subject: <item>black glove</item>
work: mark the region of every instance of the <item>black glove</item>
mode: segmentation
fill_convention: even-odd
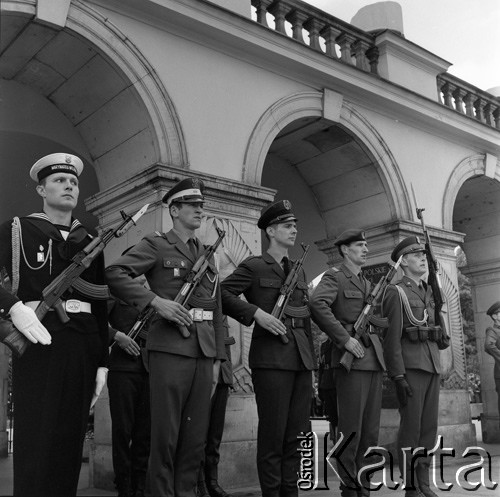
[[[413,397],[413,392],[405,377],[399,377],[394,380],[395,382],[396,392],[399,404],[401,408],[406,406],[408,397]]]

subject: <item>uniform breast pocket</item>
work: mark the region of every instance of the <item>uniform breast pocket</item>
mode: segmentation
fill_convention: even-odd
[[[182,278],[186,274],[187,268],[187,260],[183,258],[176,257],[163,258],[163,265],[164,269],[168,271],[169,277],[178,278]]]
[[[344,297],[347,299],[362,299],[365,297],[364,296],[361,291],[353,290],[344,290]]]

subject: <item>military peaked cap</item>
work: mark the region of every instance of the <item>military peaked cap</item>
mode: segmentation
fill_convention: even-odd
[[[32,167],[30,171],[30,176],[34,181],[39,182],[46,177],[55,173],[68,173],[79,177],[84,167],[82,160],[75,155],[64,153],[54,153],[43,157],[36,162]]]
[[[487,311],[487,315],[491,317],[494,314],[498,313],[500,310],[500,301],[498,301],[491,305]]]
[[[269,226],[274,224],[283,223],[289,221],[297,221],[297,219],[293,213],[291,202],[287,200],[282,200],[271,204],[263,208],[257,224],[259,229],[265,230]]]
[[[204,202],[204,198],[203,194],[204,190],[204,185],[202,180],[198,178],[187,178],[180,181],[169,190],[164,196],[162,200],[165,203],[169,206],[173,203],[181,203]]]
[[[334,242],[335,246],[339,247],[342,245],[348,245],[353,242],[360,241],[366,241],[365,232],[359,229],[348,229],[340,234]]]
[[[403,255],[410,253],[419,252],[425,252],[425,246],[421,242],[419,237],[415,236],[410,236],[401,241],[394,249],[391,255],[391,259],[395,262]]]

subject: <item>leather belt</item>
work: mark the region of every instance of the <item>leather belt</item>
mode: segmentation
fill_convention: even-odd
[[[189,310],[191,317],[194,322],[211,321],[213,320],[213,311],[209,310],[205,310],[202,308],[193,308]]]
[[[89,303],[74,299],[70,299],[62,302],[64,308],[67,313],[78,313],[82,312],[87,313],[91,313],[91,304]],[[34,310],[37,308],[41,301],[29,301],[23,303]],[[50,311],[54,311],[51,307]]]
[[[291,317],[287,316],[284,321],[284,323],[289,325],[293,328],[305,328],[306,326],[306,320],[305,318]]]

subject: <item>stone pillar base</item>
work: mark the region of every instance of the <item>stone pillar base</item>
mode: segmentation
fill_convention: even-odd
[[[482,436],[484,443],[500,443],[500,418],[497,416],[485,415],[483,412],[480,417],[481,422]]]

